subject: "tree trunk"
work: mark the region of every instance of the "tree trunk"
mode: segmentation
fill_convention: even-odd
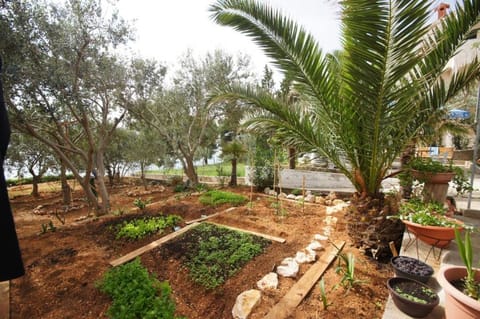
[[[291,146],[288,150],[289,162],[289,169],[295,169],[296,167],[296,149],[292,147]]]
[[[231,162],[232,168],[231,173],[231,177],[229,185],[234,187],[237,186],[237,158],[232,158]]]
[[[31,195],[36,198],[40,197],[39,190],[39,189],[38,185],[41,180],[41,176],[37,175],[32,175],[32,190]]]
[[[198,183],[198,176],[195,169],[194,165],[193,158],[192,156],[185,156],[184,169],[184,171],[187,177],[191,184],[192,185],[197,185]]]
[[[147,190],[148,188],[145,176],[145,163],[143,162],[140,163],[141,169],[141,181],[144,186],[144,189]]]
[[[109,195],[106,187],[105,180],[105,168],[103,160],[103,150],[98,150],[96,153],[97,175],[96,177],[98,189],[101,200],[102,206],[101,204],[100,214],[103,215],[108,213],[110,209]]]
[[[71,188],[68,183],[66,173],[66,168],[62,161],[61,160],[60,167],[60,176],[61,180],[62,196],[62,201],[63,205],[67,205],[67,206],[71,204],[72,197]]]
[[[406,146],[400,158],[401,167],[402,171],[415,155],[415,143],[411,143]],[[412,191],[412,182],[410,181],[406,181],[400,186],[401,188],[401,193],[403,198],[408,199],[411,197]]]

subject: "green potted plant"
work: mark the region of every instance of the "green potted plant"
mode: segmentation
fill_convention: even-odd
[[[473,250],[470,235],[470,231],[466,229],[464,241],[460,236],[460,232],[456,229],[455,238],[457,243],[459,254],[465,266],[449,266],[441,268],[437,276],[438,281],[445,293],[445,313],[447,319],[461,318],[469,319],[480,318],[480,270],[473,268]]]
[[[412,279],[401,277],[388,278],[387,285],[393,301],[397,308],[408,315],[414,317],[426,317],[439,303],[439,298],[436,292],[426,285],[422,283]]]
[[[413,234],[420,240],[428,244],[441,248],[446,247],[455,237],[454,229],[463,229],[463,223],[455,219],[445,216],[446,208],[441,204],[437,202],[425,202],[417,198],[413,198],[400,204],[399,212],[398,216],[406,226],[409,232]]]
[[[449,185],[449,182],[452,182],[458,194],[462,194],[472,189],[471,185],[461,168],[454,165],[452,161],[445,163],[430,158],[414,157],[406,166],[406,167],[400,175],[401,183],[406,184],[411,183],[415,180],[423,184],[423,200],[429,202],[435,201],[441,203],[445,201]]]

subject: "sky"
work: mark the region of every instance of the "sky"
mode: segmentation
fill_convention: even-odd
[[[248,37],[233,29],[216,24],[210,18],[208,8],[215,0],[120,0],[117,7],[121,16],[128,20],[133,20],[136,29],[137,39],[133,47],[134,52],[146,58],[154,58],[169,65],[174,65],[181,55],[190,48],[199,57],[218,48],[232,54],[242,53],[247,54],[252,58],[252,67],[260,74],[268,60],[263,53]],[[333,0],[264,0],[272,6],[281,10],[312,33],[319,42],[323,50],[330,51],[340,48],[339,34],[340,30]]]

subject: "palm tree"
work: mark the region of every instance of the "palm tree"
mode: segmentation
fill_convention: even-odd
[[[303,100],[309,103],[308,107],[290,108],[276,102],[259,89],[248,87],[236,87],[224,92],[218,99],[236,99],[261,108],[276,116],[256,117],[247,123],[253,128],[274,129],[284,137],[289,145],[296,145],[303,149],[310,149],[326,157],[345,174],[356,188],[358,201],[376,203],[378,209],[366,226],[388,213],[382,206],[381,183],[395,159],[435,113],[454,95],[480,74],[480,65],[476,60],[454,75],[449,83],[445,83],[441,76],[446,64],[463,42],[467,33],[479,20],[480,4],[479,0],[465,0],[462,5],[457,5],[454,13],[448,15],[433,26],[428,23],[434,1],[412,0],[340,0],[342,52],[335,55],[322,52],[317,41],[299,25],[268,5],[250,0],[219,0],[210,7],[213,20],[219,24],[232,27],[252,38],[263,50],[279,70],[293,79],[295,88]],[[357,205],[356,210],[361,220],[372,217],[371,205]]]
[[[233,140],[233,141],[222,144],[222,157],[230,158],[231,164],[231,178],[228,186],[237,186],[237,162],[247,151],[244,145],[238,140]]]

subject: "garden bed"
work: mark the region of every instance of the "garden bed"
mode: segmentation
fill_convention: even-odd
[[[231,311],[236,298],[242,292],[256,287],[256,282],[281,262],[283,258],[295,256],[296,251],[305,247],[312,239],[314,234],[323,232],[325,213],[325,205],[303,205],[293,202],[283,202],[280,210],[274,199],[254,193],[252,206],[244,205],[227,212],[228,204],[212,207],[201,204],[198,196],[175,193],[169,188],[151,189],[148,194],[137,196],[127,194],[141,194],[142,189],[132,185],[112,188],[112,206],[123,211],[124,215],[103,217],[97,220],[92,218],[78,222],[79,218],[88,214],[88,209],[84,207],[65,213],[65,225],[52,215],[32,213],[41,204],[53,211],[55,207],[61,208],[60,193],[42,193],[42,198],[34,199],[24,195],[11,199],[27,273],[24,277],[11,281],[11,318],[106,318],[105,314],[111,303],[110,298],[96,288],[95,284],[110,267],[111,261],[166,235],[172,230],[138,240],[116,239],[111,226],[132,217],[156,215],[160,212],[164,214],[176,214],[183,218],[183,222],[220,212],[210,220],[218,223],[285,238],[285,243],[273,242],[266,246],[264,252],[254,258],[221,285],[213,289],[208,289],[192,281],[180,257],[182,253],[173,253],[169,246],[162,246],[140,255],[141,263],[159,279],[169,281],[178,314],[191,318],[231,318]],[[386,279],[392,275],[391,267],[368,259],[347,244],[344,251],[353,253],[356,259],[356,276],[366,282],[346,292],[342,286],[333,289],[340,281],[341,276],[335,272],[336,263],[325,273],[324,280],[330,306],[324,311],[319,286],[315,285],[311,292],[297,309],[291,318],[378,318],[382,316],[388,292],[385,286]],[[250,318],[262,318],[308,269],[311,265],[301,265],[298,278],[281,278],[278,290],[264,292],[261,303]],[[330,238],[349,241],[340,214],[339,221]],[[132,203],[138,197],[152,202],[144,212],[139,212]],[[48,230],[41,235],[41,225],[53,221],[55,231]],[[249,188],[229,189],[249,197]],[[82,195],[78,192],[74,192],[75,203],[82,203]],[[348,304],[342,301],[348,297]]]

